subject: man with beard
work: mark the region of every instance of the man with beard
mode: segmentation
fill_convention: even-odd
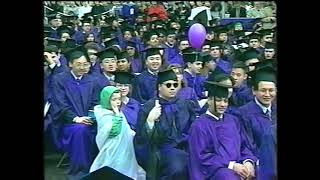
[[[176,74],[171,69],[159,73],[157,80],[158,97],[155,97],[146,102],[139,112],[138,117],[138,124],[136,134],[134,141],[135,145],[135,150],[138,163],[147,171],[147,179],[188,179],[187,167],[188,155],[186,151],[187,145],[188,131],[191,124],[195,118],[193,107],[190,102],[176,97],[176,94],[178,90],[178,82]]]
[[[145,51],[146,57],[145,64],[147,69],[140,74],[136,79],[136,84],[134,90],[134,98],[143,104],[150,99],[156,96],[156,87],[157,75],[159,71],[162,64],[163,58],[163,48],[148,48],[143,51],[144,53]]]

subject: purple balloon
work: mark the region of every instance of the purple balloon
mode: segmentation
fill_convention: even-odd
[[[203,43],[205,42],[206,36],[206,31],[205,27],[201,24],[197,23],[194,23],[190,28],[188,32],[188,38],[191,45],[191,47],[196,48],[201,48]]]

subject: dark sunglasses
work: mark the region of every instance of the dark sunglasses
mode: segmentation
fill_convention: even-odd
[[[166,85],[167,88],[171,88],[173,86],[175,88],[177,88],[179,84],[177,83],[167,83],[163,85]]]

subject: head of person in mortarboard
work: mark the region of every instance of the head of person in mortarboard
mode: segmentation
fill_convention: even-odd
[[[135,31],[134,27],[128,26],[126,28],[125,26],[122,30],[124,40],[128,41],[132,40],[133,37],[135,37]]]
[[[177,77],[175,73],[172,69],[169,69],[158,73],[158,76],[157,81],[158,87],[159,97],[164,99],[166,100],[170,100],[175,97],[179,89],[179,85]]]
[[[245,64],[245,63],[241,61],[238,61],[234,63],[232,67],[231,76],[233,79],[234,83],[234,87],[236,88],[240,88],[246,81],[248,76],[247,74],[248,68]]]
[[[158,39],[159,35],[157,31],[155,30],[151,30],[145,33],[143,38],[147,45],[151,46],[152,47],[157,47],[161,44],[160,43]]]
[[[74,48],[78,46],[77,45],[75,41],[76,40],[70,39],[66,39],[66,41],[61,43],[60,48],[62,53],[64,53],[69,50]]]
[[[210,73],[214,72],[216,68],[217,64],[216,60],[218,59],[213,57],[209,54],[211,53],[205,52],[201,52],[200,54],[203,64],[203,68],[201,70],[201,74],[205,76],[206,76]]]
[[[214,39],[215,35],[215,27],[211,26],[207,27],[206,28],[206,40],[209,40],[210,41]]]
[[[223,42],[220,40],[214,40],[210,42],[210,53],[212,57],[216,58],[220,58],[222,55],[222,46]]]
[[[91,33],[85,34],[85,39],[84,39],[86,43],[89,42],[96,42],[96,39],[94,33],[93,33],[89,32]]]
[[[69,66],[71,70],[76,77],[80,77],[83,75],[88,73],[90,69],[91,66],[90,61],[87,54],[84,49],[83,46],[78,46],[78,47],[71,49],[66,52],[65,51],[65,56],[69,63]]]
[[[127,52],[129,58],[130,57],[135,58],[139,57],[139,52],[137,50],[137,46],[136,42],[132,41],[127,41],[126,45],[124,50]]]
[[[47,16],[49,24],[51,27],[56,28],[60,27],[62,24],[61,16],[60,18],[58,15],[58,13],[53,13]]]
[[[167,30],[164,28],[156,28],[155,31],[157,31],[158,35],[158,38],[159,44],[164,44],[166,40]]]
[[[98,58],[97,54],[100,50],[100,48],[98,44],[94,42],[89,42],[85,44],[84,43],[84,47],[87,52],[89,58],[92,65],[95,65],[96,61],[97,63]]]
[[[221,42],[226,43],[228,40],[228,34],[229,30],[228,27],[223,25],[222,27],[221,25],[217,27],[216,30],[218,40],[223,41]]]
[[[123,97],[127,97],[131,95],[132,88],[133,82],[135,76],[132,74],[131,73],[122,71],[121,73],[120,71],[118,72],[113,73],[115,76],[115,81],[114,79],[115,84],[115,88],[116,86],[119,90],[120,89],[122,99]]]
[[[101,41],[104,42],[109,40],[115,37],[116,37],[116,33],[117,31],[112,29],[112,27],[110,26],[104,26],[106,27],[101,27],[100,33]]]
[[[261,43],[260,39],[261,37],[261,35],[257,33],[254,32],[248,35],[247,36],[249,47],[255,48],[259,48]]]
[[[254,70],[255,68],[255,64],[260,61],[259,58],[259,51],[255,50],[257,49],[251,48],[249,48],[240,55],[238,60],[239,60],[245,63],[245,64],[248,68],[248,70],[249,72]]]
[[[277,94],[277,89],[276,82],[277,84],[276,72],[274,68],[272,66],[272,61],[268,60],[266,60],[256,65],[256,69],[255,70],[248,73],[248,74],[251,78],[250,82],[252,86],[253,90],[253,93],[258,101],[265,107],[269,107],[275,99]]]
[[[60,56],[57,54],[59,54],[59,50],[57,46],[55,45],[46,45],[44,48],[44,64],[45,66],[49,65],[54,64],[59,60]]]
[[[110,47],[109,47],[97,53],[97,55],[100,60],[100,66],[102,70],[105,74],[109,75],[116,71],[117,69],[117,51],[114,49]]]
[[[200,52],[192,51],[194,52],[187,52],[183,53],[183,60],[185,61],[188,71],[190,71],[190,73],[194,75],[199,74],[200,74],[201,70],[203,67],[203,59],[201,57]]]
[[[149,47],[151,48],[144,49],[143,52],[145,52],[145,58],[146,56],[145,63],[146,67],[151,71],[154,72],[158,72],[163,63],[163,58],[164,48],[156,47]]]
[[[209,81],[208,83],[207,81],[208,93],[208,102],[207,100],[208,106],[208,111],[212,113],[214,115],[218,117],[221,117],[224,113],[228,107],[229,103],[229,91],[230,87],[232,90],[232,86],[230,86],[217,82],[213,82]]]
[[[201,48],[201,52],[206,52],[210,53],[211,41],[207,39],[206,39]]]
[[[264,58],[267,59],[271,59],[275,58],[276,52],[276,43],[272,42],[266,42],[264,47],[264,51],[263,55],[264,53]]]
[[[91,31],[92,21],[92,20],[93,19],[89,18],[86,17],[82,19],[81,22],[82,26],[82,30],[87,33]]]
[[[104,41],[104,46],[107,48],[112,47],[118,50],[119,51],[123,50],[122,49],[119,44],[119,39],[116,37],[112,37],[114,38],[109,38],[108,40]]]
[[[177,36],[178,42],[177,41],[178,48],[180,52],[189,47],[190,47],[190,44],[187,37],[183,35],[180,35],[178,38]]]
[[[166,38],[165,42],[170,46],[174,46],[176,43],[176,30],[172,28],[170,28],[166,30]]]
[[[126,51],[122,51],[122,52],[117,53],[117,67],[118,71],[129,72],[130,70],[131,61],[128,60],[128,56],[129,57],[127,52]]]
[[[67,26],[65,25],[60,26],[57,30],[58,32],[58,34],[59,36],[62,41],[64,42],[68,39],[71,39],[72,35],[73,35],[74,31]]]
[[[60,53],[61,51],[61,47],[63,43],[60,39],[51,38],[47,38],[47,46],[48,46],[52,45],[57,47],[58,51],[57,53]]]
[[[272,42],[273,40],[274,34],[273,29],[262,29],[257,32],[258,33],[261,35],[261,44],[263,45],[267,42]]]

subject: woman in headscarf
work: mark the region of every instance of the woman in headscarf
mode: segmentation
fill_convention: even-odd
[[[99,151],[99,153],[95,159],[90,169],[90,173],[107,166],[131,178],[136,180],[140,180],[145,179],[146,174],[144,170],[139,166],[136,160],[133,143],[133,137],[135,136],[135,132],[131,129],[124,115],[120,109],[121,103],[121,94],[119,89],[112,86],[108,86],[103,88],[100,94],[100,105],[94,106],[94,114],[96,118],[98,133],[97,131],[96,141]]]

